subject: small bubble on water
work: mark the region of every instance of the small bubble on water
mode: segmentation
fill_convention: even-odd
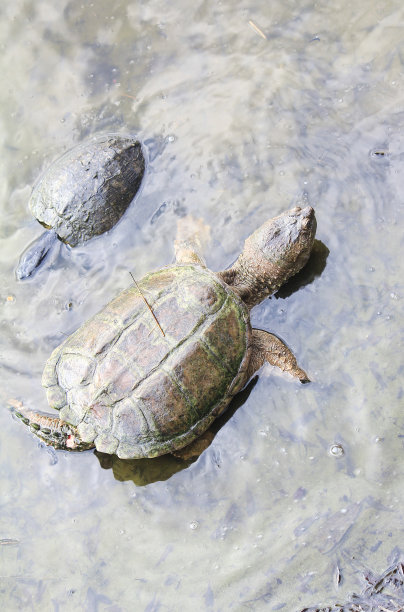
[[[345,452],[343,446],[340,444],[332,444],[330,447],[329,451],[332,456],[337,457],[341,457],[343,456]]]
[[[191,521],[190,525],[189,526],[191,530],[196,530],[199,526],[199,525],[198,521]]]

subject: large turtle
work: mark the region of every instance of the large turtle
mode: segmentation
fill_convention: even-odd
[[[29,203],[29,207],[32,213],[47,230],[23,253],[16,271],[17,278],[24,279],[32,274],[57,242],[57,239],[73,247],[82,243],[111,229],[119,220],[137,193],[143,177],[145,166],[141,145],[134,137],[117,134],[106,134],[81,143],[68,151],[48,168],[34,186]]]
[[[314,209],[308,207],[292,209],[265,223],[246,240],[242,253],[231,268],[216,273],[208,269],[195,247],[195,241],[176,240],[176,263],[151,273],[121,293],[54,350],[44,369],[43,382],[50,405],[60,411],[60,418],[28,410],[17,414],[42,440],[56,448],[82,450],[95,446],[98,450],[124,458],[153,457],[178,450],[195,441],[225,409],[232,398],[265,362],[278,366],[304,382],[308,381],[306,373],[299,368],[292,353],[280,339],[266,331],[250,328],[250,309],[277,289],[304,266],[312,249],[316,228]]]

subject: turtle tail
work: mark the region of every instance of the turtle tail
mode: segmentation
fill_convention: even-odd
[[[84,442],[80,437],[77,428],[50,414],[38,412],[28,409],[21,409],[17,410],[11,406],[10,411],[18,418],[38,437],[46,444],[52,446],[56,449],[60,450],[77,451],[82,451],[90,449],[94,447],[93,443]]]

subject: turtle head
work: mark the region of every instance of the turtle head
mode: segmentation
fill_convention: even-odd
[[[316,222],[314,210],[309,206],[304,208],[296,207],[266,222],[245,241],[244,249],[232,268],[222,272],[223,279],[235,289],[250,308],[275,291],[292,276],[299,272],[309,258],[313,245],[316,229]]]
[[[312,249],[316,230],[316,222],[314,209],[309,206],[303,209],[296,207],[266,222],[246,240],[246,245],[253,256],[258,258],[260,268],[259,273],[267,274],[272,281],[273,275],[279,278],[279,286],[303,267],[308,259]]]

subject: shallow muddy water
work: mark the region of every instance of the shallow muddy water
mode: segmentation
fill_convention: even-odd
[[[401,2],[297,2],[129,1],[105,2],[4,0],[0,9],[1,52],[0,325],[1,410],[0,415],[0,599],[5,610],[97,611],[258,610],[294,611],[344,601],[363,588],[366,571],[382,572],[404,555],[403,277],[404,109],[404,10]],[[53,347],[131,282],[129,270],[137,277],[172,261],[177,220],[190,213],[212,227],[206,254],[208,266],[219,270],[233,263],[246,237],[264,221],[297,203],[315,206],[318,224],[316,252],[300,277],[252,311],[252,325],[275,332],[290,345],[313,381],[304,386],[265,366],[218,423],[212,444],[192,465],[170,457],[128,463],[102,454],[56,452],[41,445],[6,409],[11,399],[30,408],[48,409],[40,382],[43,366]],[[142,190],[119,224],[109,233],[73,249],[63,246],[33,278],[19,283],[14,274],[20,253],[43,231],[26,207],[34,180],[60,154],[86,137],[108,131],[136,134],[143,142],[148,162]]]

